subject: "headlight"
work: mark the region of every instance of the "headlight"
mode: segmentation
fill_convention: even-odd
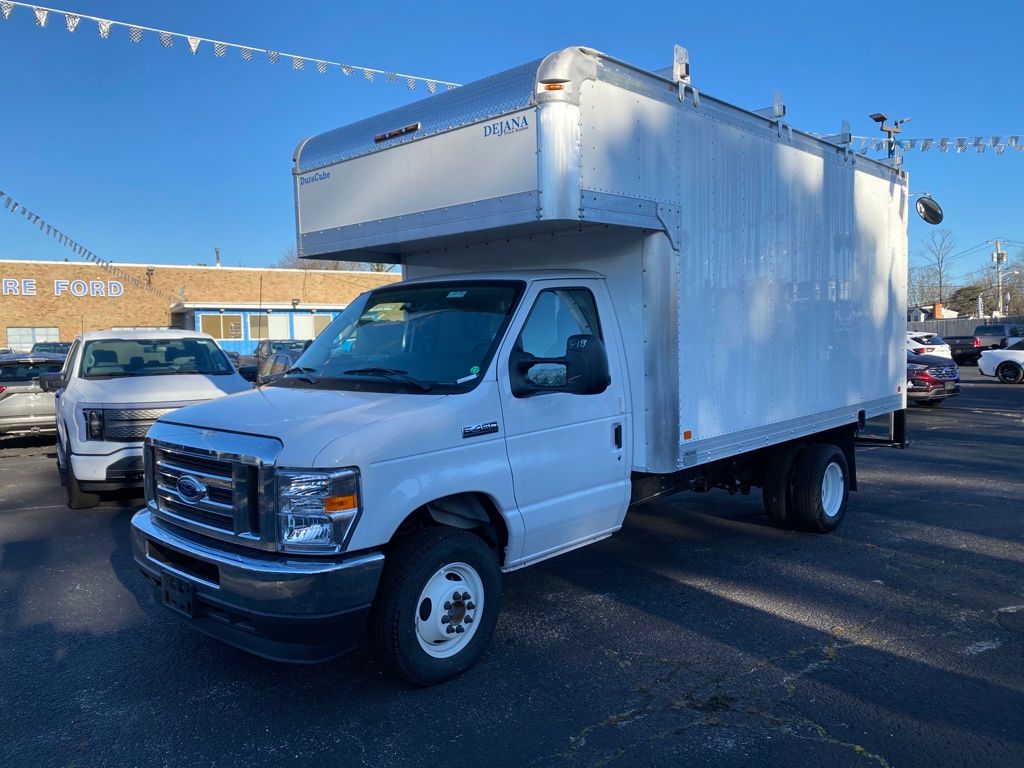
[[[104,436],[104,418],[102,409],[84,409],[83,414],[86,424],[86,439],[91,440],[103,440]]]
[[[908,364],[907,366],[908,370],[918,371],[925,370],[929,367],[927,365],[915,364]]]
[[[342,551],[359,512],[359,484],[358,471],[353,468],[339,471],[281,470],[277,472],[279,544],[281,551],[315,553],[337,553]]]

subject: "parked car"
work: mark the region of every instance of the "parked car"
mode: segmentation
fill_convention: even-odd
[[[950,348],[952,359],[959,365],[972,364],[976,364],[979,357],[983,350],[981,340],[975,336],[944,336],[944,340]]]
[[[978,362],[979,373],[986,376],[993,376],[1003,383],[1016,384],[1024,381],[1024,338],[1011,338],[1006,349],[986,350],[982,352]]]
[[[960,394],[960,376],[958,366],[948,358],[931,355],[918,355],[907,353],[907,400],[917,405],[929,407],[938,405],[946,399]]]
[[[188,331],[175,330],[111,331],[85,333],[74,342],[61,372],[40,377],[45,390],[56,391],[57,462],[66,490],[68,506],[75,510],[95,506],[99,500],[98,492],[142,485],[143,471],[142,447],[145,436],[156,419],[181,407],[251,389],[209,335]]]
[[[256,386],[262,386],[282,378],[288,371],[294,367],[295,363],[305,349],[288,349],[276,353],[264,359],[263,363],[259,366],[256,381]]]
[[[976,361],[984,349],[998,349],[1006,347],[1008,339],[1019,337],[1024,337],[1024,326],[1009,324],[996,324],[994,325],[980,325],[976,327],[972,336],[958,337],[944,337],[951,344],[954,352],[954,356],[958,353],[964,358],[973,357]]]
[[[27,354],[23,355],[11,355],[0,358],[0,436],[24,434],[52,434],[56,432],[55,409],[55,400],[52,392],[46,392],[41,388],[39,380],[40,374],[59,373],[64,363],[64,355]]]
[[[239,363],[239,367],[243,366],[252,365],[260,366],[265,359],[280,351],[285,351],[291,349],[304,350],[309,343],[307,340],[296,340],[281,339],[277,340],[263,340],[258,343],[251,354],[240,356]]]
[[[932,355],[952,359],[951,349],[944,339],[936,334],[928,332],[907,331],[907,351],[916,355]]]
[[[11,348],[7,347],[0,347],[0,356],[3,356],[13,354],[13,350]]]
[[[35,342],[31,349],[31,354],[50,354],[66,356],[69,351],[71,346],[71,342]]]

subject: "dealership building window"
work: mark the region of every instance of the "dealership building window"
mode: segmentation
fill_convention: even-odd
[[[249,328],[249,336],[251,340],[274,339],[284,339],[291,338],[288,315],[279,314],[250,314],[248,318]]]
[[[242,316],[238,314],[210,314],[201,316],[201,331],[219,340],[242,339]]]
[[[15,350],[22,351],[29,351],[35,342],[59,342],[59,329],[55,327],[7,327],[7,346]]]

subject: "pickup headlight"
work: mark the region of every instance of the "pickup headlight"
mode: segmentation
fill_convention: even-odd
[[[284,470],[277,471],[279,543],[280,551],[329,554],[342,552],[359,512],[359,478],[357,469],[347,469],[338,471]]]
[[[102,409],[84,409],[82,411],[86,425],[86,440],[104,440],[104,415]]]

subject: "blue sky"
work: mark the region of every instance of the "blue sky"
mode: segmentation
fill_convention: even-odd
[[[261,2],[187,0],[163,4],[118,0],[61,0],[55,7],[138,24],[317,57],[467,83],[571,44],[584,44],[653,70],[670,64],[673,43],[689,47],[694,82],[701,90],[750,108],[769,106],[774,89],[784,94],[792,124],[805,131],[832,132],[847,118],[856,134],[876,135],[869,112],[912,117],[904,136],[1024,135],[1024,103],[1016,31],[1024,27],[1024,4],[972,5],[954,2],[839,4],[778,4],[759,2],[685,3],[587,3],[585,13],[574,4]],[[70,35],[58,15],[40,30],[29,9],[19,8],[0,26],[0,188],[105,258],[121,262],[174,263],[212,262],[213,247],[221,247],[225,265],[270,265],[294,241],[291,154],[299,139],[426,96],[425,90],[331,73],[293,72],[286,63],[243,62],[236,51],[218,60],[208,48],[191,57],[182,40],[166,51],[151,33],[133,45],[122,27],[103,41],[90,21]],[[907,157],[912,189],[931,192],[942,203],[961,252],[997,235],[1024,242],[1024,219],[1021,215],[1024,152],[941,154],[934,150]],[[0,258],[78,258],[0,208]],[[988,246],[955,259],[957,276],[988,265]],[[914,217],[909,234],[912,254],[930,229]]]

